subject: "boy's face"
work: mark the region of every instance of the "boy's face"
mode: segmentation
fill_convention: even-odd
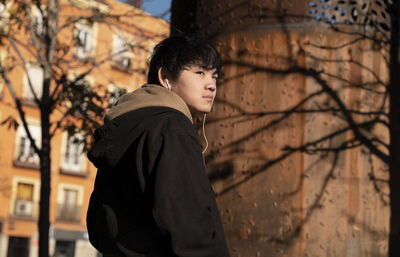
[[[206,113],[210,112],[213,104],[216,93],[216,82],[218,77],[216,73],[216,69],[211,70],[207,70],[197,65],[190,65],[192,66],[185,67],[179,74],[175,82],[171,82],[172,91],[179,95],[185,102],[188,106],[192,114],[200,112],[201,113]]]

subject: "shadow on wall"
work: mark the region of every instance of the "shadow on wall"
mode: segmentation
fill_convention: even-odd
[[[351,249],[362,256],[387,256],[389,208],[388,172],[389,158],[389,127],[388,100],[389,70],[388,61],[390,54],[386,31],[382,31],[382,26],[373,23],[346,25],[340,21],[319,26],[311,22],[310,17],[303,15],[304,8],[292,14],[285,8],[264,7],[256,1],[242,1],[236,5],[224,5],[220,8],[208,6],[209,19],[202,19],[201,7],[206,1],[200,1],[200,10],[196,11],[198,21],[192,28],[196,31],[213,39],[223,56],[225,75],[218,88],[218,94],[214,111],[208,120],[207,131],[211,145],[205,157],[210,178],[216,191],[230,247],[233,254],[264,256],[267,252],[276,254],[270,256],[312,256],[316,254],[329,254],[341,256]],[[273,21],[275,25],[265,25]]]

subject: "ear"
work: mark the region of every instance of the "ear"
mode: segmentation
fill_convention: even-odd
[[[162,69],[161,67],[158,71],[158,78],[160,85],[167,89],[168,89],[168,85],[165,80],[165,78],[163,78]]]

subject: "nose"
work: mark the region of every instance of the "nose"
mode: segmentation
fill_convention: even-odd
[[[207,90],[212,91],[212,92],[216,90],[216,80],[212,77],[214,76],[210,76],[210,78],[208,78],[208,80],[206,84],[206,86]]]
[[[212,92],[216,90],[216,85],[215,80],[214,82],[208,83],[207,86],[207,90],[212,91]]]

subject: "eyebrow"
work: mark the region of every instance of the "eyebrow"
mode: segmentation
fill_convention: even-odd
[[[192,64],[190,65],[186,65],[181,69],[186,70],[187,70],[191,68],[193,69],[194,68],[199,68],[205,71],[207,71],[216,70],[213,73],[213,75],[218,75],[218,78],[220,74],[216,68],[207,69],[207,67],[200,65],[196,64]]]

